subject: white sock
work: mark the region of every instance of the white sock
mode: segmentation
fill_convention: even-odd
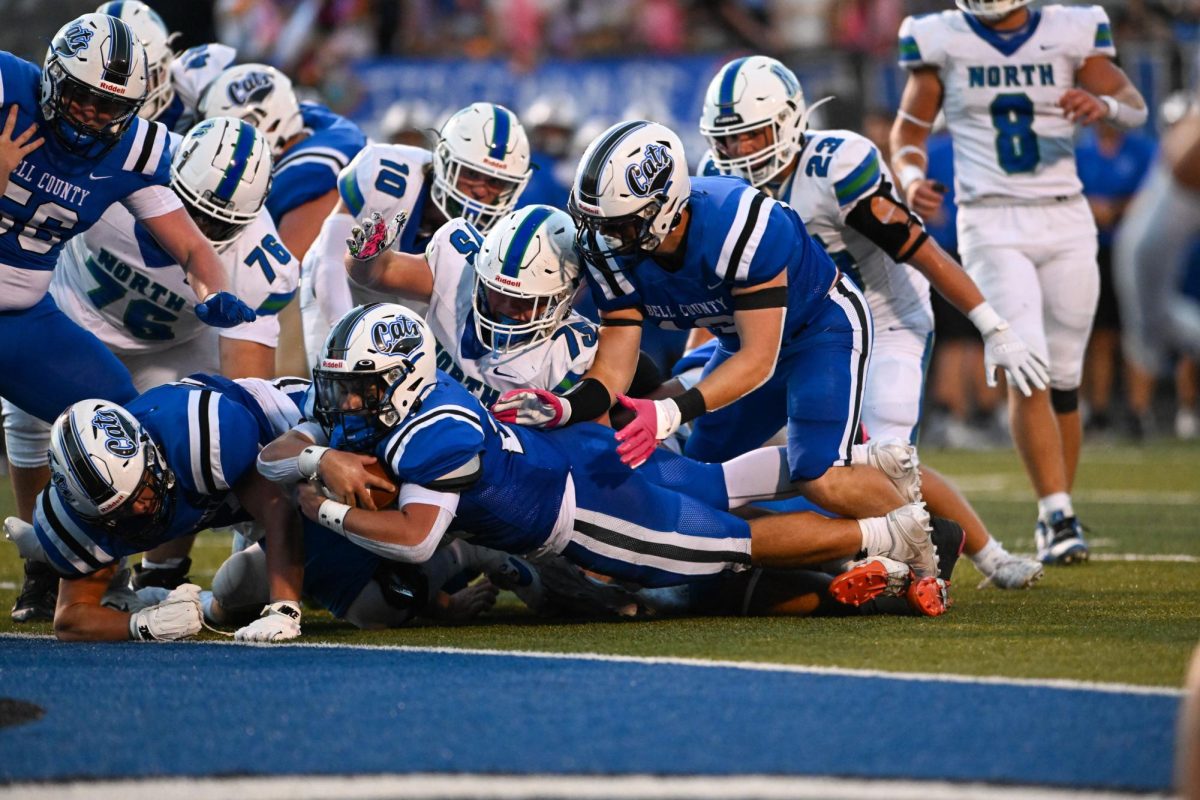
[[[874,517],[858,520],[862,536],[862,546],[868,557],[882,555],[892,550],[892,538],[887,526],[887,521],[885,517]]]
[[[969,557],[978,570],[985,576],[991,576],[1001,564],[1010,557],[1004,547],[994,538],[990,538],[987,544],[979,551]]]
[[[852,445],[851,452],[851,465],[869,465],[868,453],[869,445],[865,443],[861,444]]]
[[[1069,493],[1064,492],[1057,492],[1038,499],[1039,520],[1048,521],[1056,512],[1060,512],[1066,517],[1075,516]]]
[[[794,495],[785,447],[765,447],[756,449],[722,464],[730,510],[755,501]]]

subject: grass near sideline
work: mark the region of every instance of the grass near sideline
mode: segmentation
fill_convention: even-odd
[[[425,626],[381,632],[359,632],[317,611],[306,612],[303,630],[308,641],[372,644],[395,644],[682,657],[892,670],[1037,678],[1058,678],[1164,686],[1181,686],[1187,661],[1200,635],[1200,447],[1172,444],[1087,449],[1077,482],[1076,508],[1089,528],[1095,560],[1085,566],[1051,569],[1035,590],[1017,593],[975,589],[980,576],[965,558],[955,572],[953,610],[942,618],[776,619],[708,618],[619,623],[561,623],[539,620],[524,612],[512,595],[504,595],[497,611],[469,625]],[[1010,450],[970,453],[929,450],[922,458],[956,480],[1010,551],[1032,551],[1033,506],[1019,462]],[[228,537],[206,533],[197,543],[193,579],[206,587],[228,549]],[[20,564],[12,545],[0,544],[0,606],[8,612],[20,582]],[[5,612],[0,615],[0,631],[49,633],[49,625],[14,626]],[[12,502],[6,480],[0,495],[0,513],[11,514]]]

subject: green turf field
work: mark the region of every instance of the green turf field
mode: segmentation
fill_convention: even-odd
[[[1147,447],[1099,447],[1086,450],[1075,494],[1076,509],[1090,529],[1093,561],[1085,566],[1050,569],[1038,587],[1022,593],[975,589],[980,576],[965,558],[954,573],[953,608],[942,618],[776,619],[713,618],[615,623],[553,623],[526,614],[512,595],[503,595],[497,610],[473,623],[454,626],[426,626],[376,633],[359,632],[315,611],[305,612],[304,631],[306,640],[685,657],[941,673],[1071,679],[1178,687],[1200,630],[1200,446],[1157,444]],[[1032,551],[1033,506],[1016,455],[1007,450],[973,453],[930,450],[922,458],[957,481],[1010,551]],[[0,545],[0,631],[49,632],[49,625],[13,626],[8,616],[20,579],[20,565],[12,545]],[[192,578],[206,587],[228,548],[228,537],[208,533],[198,539]],[[5,480],[0,510],[11,514],[11,498]]]

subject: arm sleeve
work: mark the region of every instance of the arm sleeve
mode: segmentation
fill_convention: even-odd
[[[153,218],[167,214],[183,207],[182,201],[168,185],[149,185],[136,190],[121,200],[122,205],[136,218],[140,220]]]

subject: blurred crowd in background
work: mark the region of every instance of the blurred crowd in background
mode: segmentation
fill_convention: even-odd
[[[373,80],[389,84],[388,60],[479,62],[497,67],[515,83],[547,63],[596,59],[678,59],[711,53],[713,69],[731,54],[755,52],[779,57],[800,73],[810,102],[830,93],[839,99],[812,120],[813,127],[850,127],[866,134],[885,152],[899,84],[895,64],[896,33],[903,16],[949,9],[951,0],[216,0],[152,3],[179,35],[177,49],[216,40],[237,48],[240,61],[274,64],[294,79],[298,90],[357,120],[374,137],[426,146],[445,115],[464,103],[456,96],[438,104],[436,90],[414,100],[413,81],[424,81],[419,71],[392,86],[397,103],[372,102],[370,75],[357,67],[364,63],[385,64]],[[1197,438],[1197,367],[1181,357],[1170,374],[1150,375],[1135,370],[1121,358],[1119,310],[1111,286],[1111,249],[1123,212],[1156,156],[1157,136],[1191,109],[1196,76],[1191,74],[1200,40],[1200,0],[1101,0],[1112,20],[1122,64],[1143,91],[1153,111],[1145,130],[1129,133],[1102,125],[1081,132],[1078,166],[1101,231],[1102,296],[1085,368],[1083,395],[1089,439]],[[1008,446],[1003,392],[985,385],[980,342],[973,326],[935,296],[938,341],[930,371],[921,441],[923,445],[973,448]],[[536,90],[468,99],[511,103],[530,133],[539,171],[526,201],[562,205],[579,156],[587,142],[619,117],[655,116],[656,105],[629,86],[624,105],[586,108],[588,95]],[[93,9],[96,2],[63,2],[48,16],[42,0],[0,1],[11,24],[0,32],[0,46],[40,63],[46,42],[61,19]],[[932,139],[930,173],[949,187],[954,183],[949,138],[943,132]],[[956,245],[952,192],[943,214],[929,223],[943,245],[953,251]],[[662,358],[671,359],[683,342],[663,342]],[[690,149],[695,123],[679,131]],[[687,126],[682,113],[665,123]],[[702,87],[712,72],[694,77]],[[610,82],[625,81],[614,68]],[[1200,241],[1190,256],[1200,258]],[[683,71],[698,62],[683,60]],[[819,75],[815,88],[806,76]]]

